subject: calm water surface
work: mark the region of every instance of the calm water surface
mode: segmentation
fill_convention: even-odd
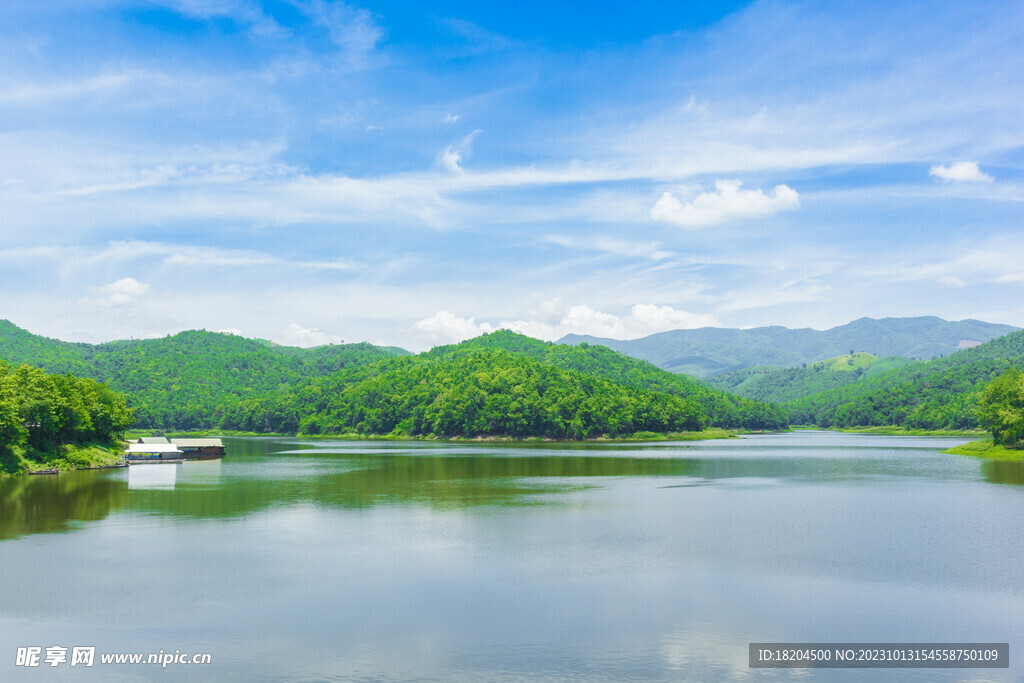
[[[422,443],[305,441],[297,439],[225,439],[230,456],[218,461],[0,480],[0,680],[597,680],[1024,680],[1024,463],[985,462],[939,452],[964,440],[804,432],[722,441],[625,445],[451,445]],[[1010,670],[750,670],[746,647],[751,641],[1010,642]],[[95,645],[98,652],[210,652],[214,663],[206,667],[106,665],[28,669],[14,667],[16,648],[28,645]]]

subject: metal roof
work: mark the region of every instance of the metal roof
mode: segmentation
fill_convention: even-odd
[[[144,444],[169,444],[170,442],[167,438],[160,436],[151,436],[147,437],[141,437],[137,443]]]
[[[176,445],[168,443],[158,444],[129,444],[128,451],[130,454],[141,453],[181,453]]]
[[[179,447],[224,447],[220,438],[208,438],[186,439],[176,439],[173,443]]]

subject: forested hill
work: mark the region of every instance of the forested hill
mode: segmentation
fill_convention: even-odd
[[[800,399],[812,395],[883,375],[896,369],[924,362],[898,357],[879,358],[867,353],[855,353],[792,368],[758,367],[712,376],[705,380],[712,386],[749,399],[777,403]]]
[[[791,423],[841,427],[887,425],[927,429],[960,429],[977,427],[977,399],[985,385],[1010,367],[1024,368],[1024,331],[1019,331],[973,348],[962,350],[948,357],[914,364],[873,377],[865,377],[841,387],[782,404],[788,410]]]
[[[404,357],[339,372],[294,389],[271,393],[262,400],[242,401],[235,412],[225,414],[223,428],[259,431],[266,425],[298,423],[300,434],[332,434],[345,433],[446,436],[534,436],[570,439],[698,429],[714,426],[777,429],[785,426],[784,413],[777,408],[730,396],[604,349],[557,346],[506,332],[499,332],[455,346],[441,347],[415,357]]]
[[[723,393],[685,376],[675,375],[602,347],[557,345],[504,331],[410,357],[400,350],[357,343],[306,349],[275,346],[269,342],[204,331],[185,332],[160,339],[121,341],[96,345],[61,342],[33,335],[8,324],[0,325],[0,358],[33,364],[57,372],[72,372],[97,379],[126,394],[138,427],[185,430],[218,429],[284,433],[389,433],[404,434],[542,436],[573,438],[603,434],[700,429],[705,426],[778,430],[786,425],[783,410]]]
[[[0,360],[0,473],[11,474],[22,470],[54,466],[91,465],[91,455],[81,450],[73,451],[71,447],[91,445],[98,448],[101,455],[130,424],[132,417],[123,397],[98,382],[65,374],[53,375],[26,365],[14,368]]]
[[[648,361],[666,370],[702,377],[759,366],[794,367],[854,352],[865,352],[879,357],[896,356],[915,359],[927,359],[949,355],[965,345],[984,342],[1014,332],[1017,328],[974,320],[952,322],[931,316],[908,318],[860,319],[828,330],[792,329],[777,326],[745,329],[709,328],[669,331],[634,340],[618,340],[570,335],[559,342],[573,344],[584,342],[604,345],[623,354]]]
[[[661,369],[648,362],[632,358],[603,346],[596,346],[584,343],[577,346],[540,341],[505,329],[454,345],[437,347],[422,355],[429,358],[455,357],[480,350],[499,349],[522,355],[559,368],[599,377],[618,384],[644,390],[665,393],[691,400],[700,406],[710,425],[725,427],[743,427],[753,429],[776,429],[785,425],[784,413],[776,408],[717,390],[687,375],[675,374]]]
[[[56,373],[70,373],[107,383],[114,390],[124,392],[136,415],[136,426],[187,430],[217,428],[224,413],[241,400],[258,396],[345,368],[364,365],[407,353],[401,349],[377,347],[366,343],[331,345],[308,349],[279,346],[266,341],[204,331],[189,331],[158,339],[124,340],[95,345],[57,341],[29,333],[6,321],[0,321],[0,358],[14,364],[26,363]]]

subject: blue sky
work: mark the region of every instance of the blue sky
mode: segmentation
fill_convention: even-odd
[[[0,316],[46,336],[78,341],[157,336],[192,328],[227,330],[296,345],[363,340],[418,350],[507,326],[547,340],[572,332],[629,339],[677,327],[782,325],[823,329],[861,317],[928,315],[1024,325],[1024,7],[1017,3],[594,3],[365,2],[218,0],[4,0],[0,33]]]

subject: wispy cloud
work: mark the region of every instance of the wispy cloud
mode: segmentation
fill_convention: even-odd
[[[337,45],[353,53],[365,53],[373,50],[384,35],[383,29],[376,23],[372,15],[368,10],[352,6],[340,0],[292,0],[296,6],[319,25],[327,30],[331,40]]]
[[[460,165],[462,161],[470,157],[472,153],[472,144],[474,139],[480,132],[480,130],[475,130],[458,141],[448,146],[441,155],[440,160],[443,167],[456,174],[462,174],[464,171]]]
[[[279,36],[286,33],[274,19],[263,12],[258,3],[251,0],[155,0],[160,3],[186,16],[203,19],[218,17],[223,17],[231,19],[246,27],[253,33],[260,36]]]
[[[673,257],[675,253],[663,249],[658,242],[632,242],[608,236],[582,237],[563,235],[546,235],[544,240],[567,248],[585,250],[593,250],[622,256],[643,258],[658,261]]]
[[[588,17],[551,5],[552,16],[577,23],[581,49],[566,50],[518,5],[473,24],[467,16],[440,19],[418,5],[375,15],[357,1],[121,0],[76,4],[74,27],[49,3],[20,3],[0,27],[0,263],[0,298],[53,335],[63,328],[90,336],[160,334],[180,325],[235,328],[274,338],[290,333],[314,343],[320,334],[418,345],[515,323],[548,339],[573,331],[636,336],[671,325],[845,322],[835,316],[993,312],[1022,324],[1018,233],[1024,135],[1021,7],[1010,2],[856,5],[753,3],[700,30],[606,43]],[[134,297],[138,304],[79,306],[81,296],[99,302]],[[150,290],[103,289],[128,277]],[[135,8],[177,11],[151,13],[152,23],[139,22]]]

